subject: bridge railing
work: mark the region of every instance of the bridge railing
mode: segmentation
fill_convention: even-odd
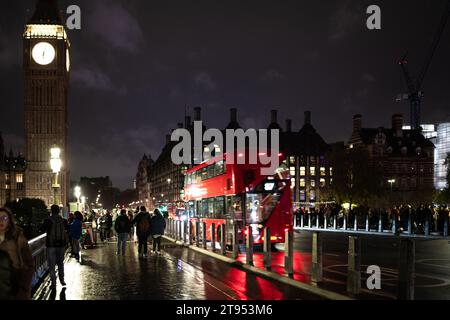
[[[441,217],[437,216],[427,217],[417,217],[412,215],[400,217],[386,213],[376,214],[359,214],[361,213],[338,215],[332,215],[313,213],[298,214],[294,218],[294,229],[299,230],[330,232],[338,232],[379,235],[396,235],[433,238],[447,238],[449,235],[449,217]]]
[[[46,233],[40,236],[29,241],[28,243],[32,252],[32,255],[34,263],[34,273],[32,283],[32,288],[35,288],[42,278],[46,273],[48,269],[46,251]]]

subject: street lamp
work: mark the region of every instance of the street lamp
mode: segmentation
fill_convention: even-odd
[[[77,211],[79,211],[79,205],[81,193],[81,188],[79,186],[75,186],[74,190],[74,194],[77,199]]]
[[[61,153],[61,149],[55,146],[50,149],[50,166],[52,171],[55,175],[54,182],[52,186],[54,190],[54,200],[56,205],[60,205],[60,199],[57,199],[57,194],[58,190],[60,187],[58,179],[61,169],[62,165],[62,161],[60,157]]]
[[[387,181],[389,182],[387,183],[390,183],[391,193],[393,190],[393,184],[397,181],[395,179],[391,179]]]

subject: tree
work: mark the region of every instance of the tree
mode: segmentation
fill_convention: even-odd
[[[371,163],[370,159],[366,150],[362,149],[340,149],[334,151],[331,156],[331,163],[334,169],[333,180],[330,191],[337,203],[341,204],[347,201],[351,205],[356,203],[367,206],[379,201],[384,194],[383,183],[383,175],[380,167]]]
[[[41,233],[39,229],[44,219],[48,217],[48,211],[45,202],[39,199],[23,199],[7,203],[5,206],[11,210],[15,217],[17,224],[22,228],[27,239],[31,239],[36,237],[40,235]]]

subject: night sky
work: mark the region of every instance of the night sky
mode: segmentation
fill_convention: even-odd
[[[294,119],[294,129],[299,130],[303,121],[303,111],[312,110],[312,123],[327,142],[347,140],[351,135],[352,116],[357,113],[363,114],[363,126],[391,126],[391,114],[402,113],[409,119],[409,103],[395,103],[397,93],[406,91],[398,61],[406,51],[410,52],[410,71],[416,75],[421,67],[444,7],[446,0],[407,0],[365,1],[357,0],[311,1],[236,1],[228,0],[214,1],[82,0],[60,1],[60,7],[65,9],[70,4],[80,5],[82,12],[82,30],[68,32],[72,46],[72,74],[69,98],[69,144],[71,179],[76,180],[80,176],[110,176],[115,186],[125,189],[131,187],[139,161],[145,152],[157,159],[165,140],[165,135],[183,119],[185,107],[202,106],[206,126],[222,128],[228,124],[229,107],[238,107],[240,124],[244,127],[268,127],[270,109],[279,109],[279,122],[284,128],[287,117]],[[12,145],[15,152],[24,150],[22,63],[22,36],[24,25],[34,10],[34,1],[12,0],[0,13],[0,126],[7,148]],[[450,119],[450,24],[448,24],[423,86],[426,95],[423,105],[422,122],[441,122]],[[373,3],[382,8],[382,31],[369,31],[366,27],[366,8]]]

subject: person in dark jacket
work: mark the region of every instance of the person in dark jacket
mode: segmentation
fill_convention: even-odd
[[[56,271],[55,266],[58,266],[58,276],[62,286],[66,286],[64,279],[64,256],[68,241],[68,229],[67,220],[60,216],[60,207],[57,205],[51,205],[51,216],[43,221],[41,231],[47,234],[46,241],[46,248],[49,271],[51,282],[51,289],[56,290]]]
[[[148,250],[147,244],[148,238],[151,233],[151,223],[150,218],[151,220],[150,214],[146,210],[145,206],[141,206],[140,211],[134,219],[133,221],[133,225],[136,225],[136,234],[138,238],[138,246],[139,258],[146,258]]]
[[[131,227],[131,223],[127,215],[127,214],[126,210],[122,209],[120,213],[120,214],[115,221],[115,223],[114,228],[118,236],[118,238],[117,255],[121,255],[119,254],[125,255],[126,245],[127,239],[129,235]]]
[[[0,212],[0,300],[31,300],[31,286],[34,269],[34,265],[31,251],[27,241],[21,229],[15,223],[13,215],[9,209],[1,207]]]
[[[77,261],[80,261],[80,241],[82,234],[82,227],[83,215],[78,211],[74,213],[74,219],[70,225],[69,226],[69,233],[70,237],[72,240],[72,245],[74,257]]]
[[[164,234],[166,223],[164,218],[161,212],[157,209],[155,209],[153,217],[151,219],[151,232],[153,240],[153,252],[160,254],[161,252],[161,239]]]

